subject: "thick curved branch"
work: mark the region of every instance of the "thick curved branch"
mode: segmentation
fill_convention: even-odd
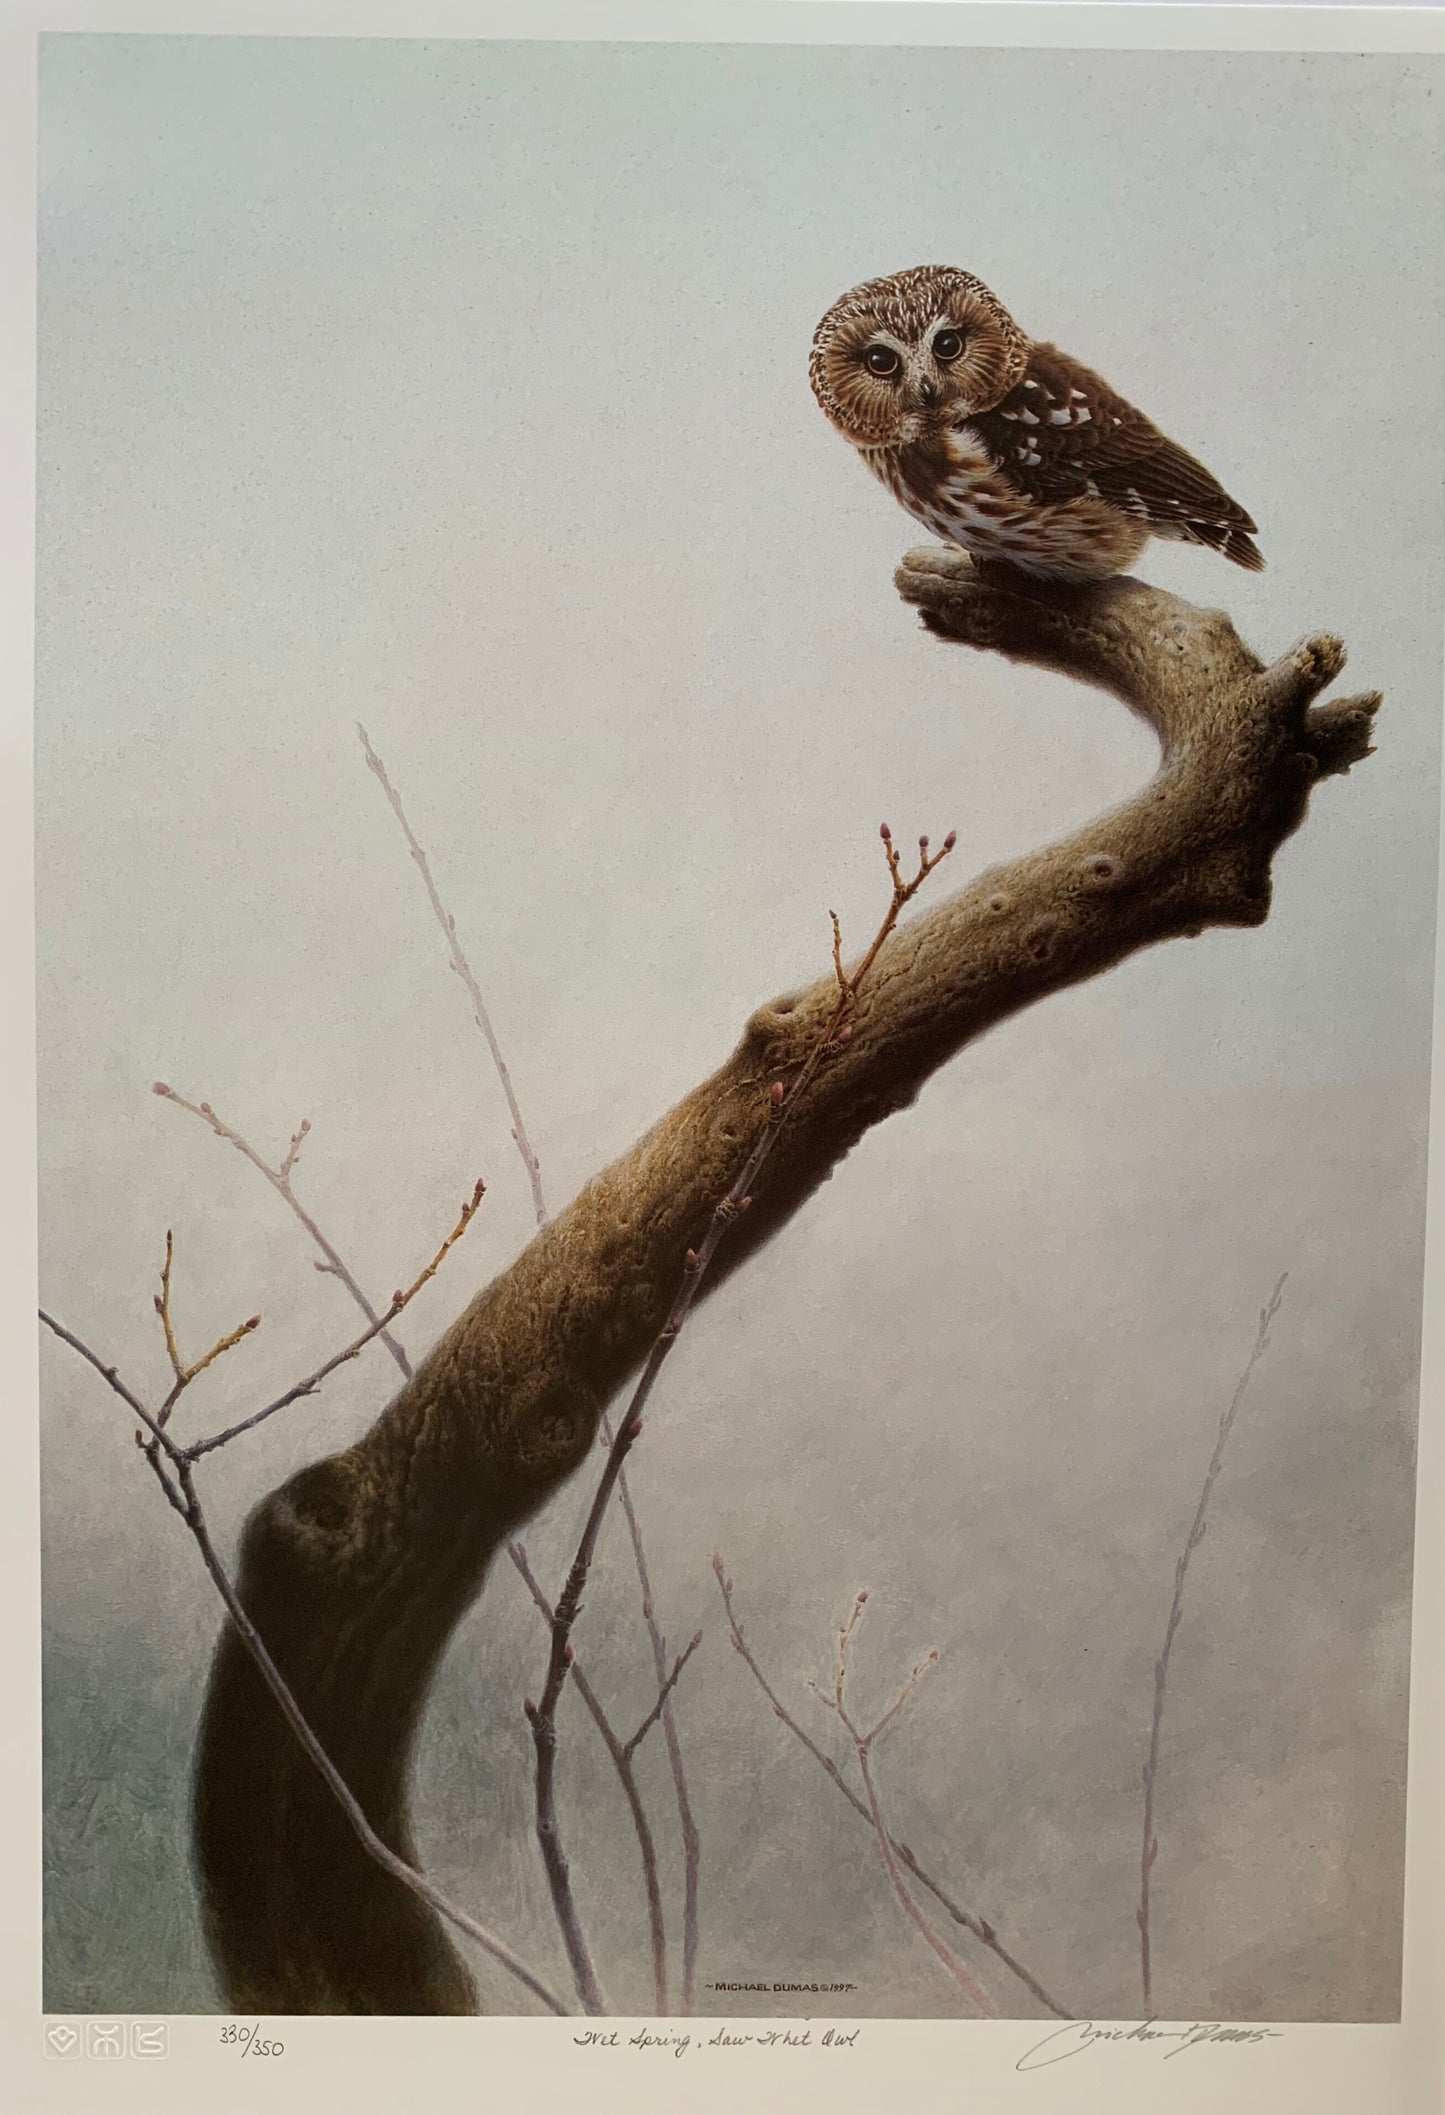
[[[405,1787],[414,1733],[439,1656],[499,1545],[585,1461],[606,1403],[645,1359],[676,1293],[686,1249],[697,1244],[767,1119],[771,1083],[802,1064],[834,1009],[838,985],[832,972],[758,1009],[731,1058],[580,1194],[459,1317],[412,1379],[357,1444],[304,1470],[256,1507],[244,1533],[241,1598],[320,1739],[381,1837],[410,1859]],[[1258,925],[1268,913],[1271,856],[1302,818],[1311,785],[1366,756],[1377,696],[1315,705],[1344,662],[1338,640],[1318,636],[1268,667],[1242,644],[1228,619],[1126,578],[1063,594],[981,575],[952,553],[919,552],[904,562],[898,587],[940,637],[1062,672],[1110,690],[1155,727],[1163,750],[1158,773],[1134,799],[1057,844],[991,871],[889,937],[850,1017],[852,1033],[810,1080],[706,1283],[708,1291],[773,1235],[872,1125],[911,1102],[932,1071],[993,1024],[1055,990],[1102,972],[1141,947],[1216,925]],[[476,2002],[468,1973],[427,1911],[366,1857],[233,1636],[225,1636],[213,1672],[196,1763],[195,1834],[209,1937],[231,2003],[276,2012],[464,2012]]]

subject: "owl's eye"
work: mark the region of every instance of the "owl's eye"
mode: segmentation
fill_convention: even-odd
[[[934,359],[943,364],[952,363],[960,356],[964,348],[964,337],[955,329],[945,329],[938,332],[933,341],[932,348]]]
[[[875,344],[868,347],[864,355],[864,364],[869,372],[878,377],[889,377],[898,373],[901,366],[900,356],[894,348],[883,344]]]

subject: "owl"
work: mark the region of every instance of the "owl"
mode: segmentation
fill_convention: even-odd
[[[987,287],[963,270],[926,265],[862,284],[838,300],[819,323],[811,349],[810,380],[821,409],[910,514],[934,534],[984,560],[1002,562],[1042,579],[1080,583],[1127,571],[1152,536],[1210,547],[1244,568],[1260,571],[1265,561],[1251,537],[1256,525],[1206,469],[1088,369],[1051,344],[1030,340]]]

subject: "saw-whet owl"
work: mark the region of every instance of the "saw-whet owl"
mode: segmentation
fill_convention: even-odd
[[[988,288],[964,270],[927,265],[864,283],[837,300],[817,326],[809,362],[812,388],[824,412],[911,515],[932,532],[975,555],[1053,581],[1085,582],[1129,570],[1152,536],[1206,546],[1249,570],[1263,569],[1251,518],[1206,469],[1093,372],[1050,343],[1031,341]]]

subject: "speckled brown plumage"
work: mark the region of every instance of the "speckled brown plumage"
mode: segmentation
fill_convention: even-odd
[[[920,267],[854,288],[830,308],[815,333],[810,360],[811,385],[826,415],[911,515],[938,536],[983,559],[1006,563],[1039,577],[1079,582],[1129,570],[1152,536],[1206,546],[1248,570],[1263,567],[1251,518],[1206,469],[1095,373],[1052,344],[1030,341],[988,288],[970,274],[944,267]]]

